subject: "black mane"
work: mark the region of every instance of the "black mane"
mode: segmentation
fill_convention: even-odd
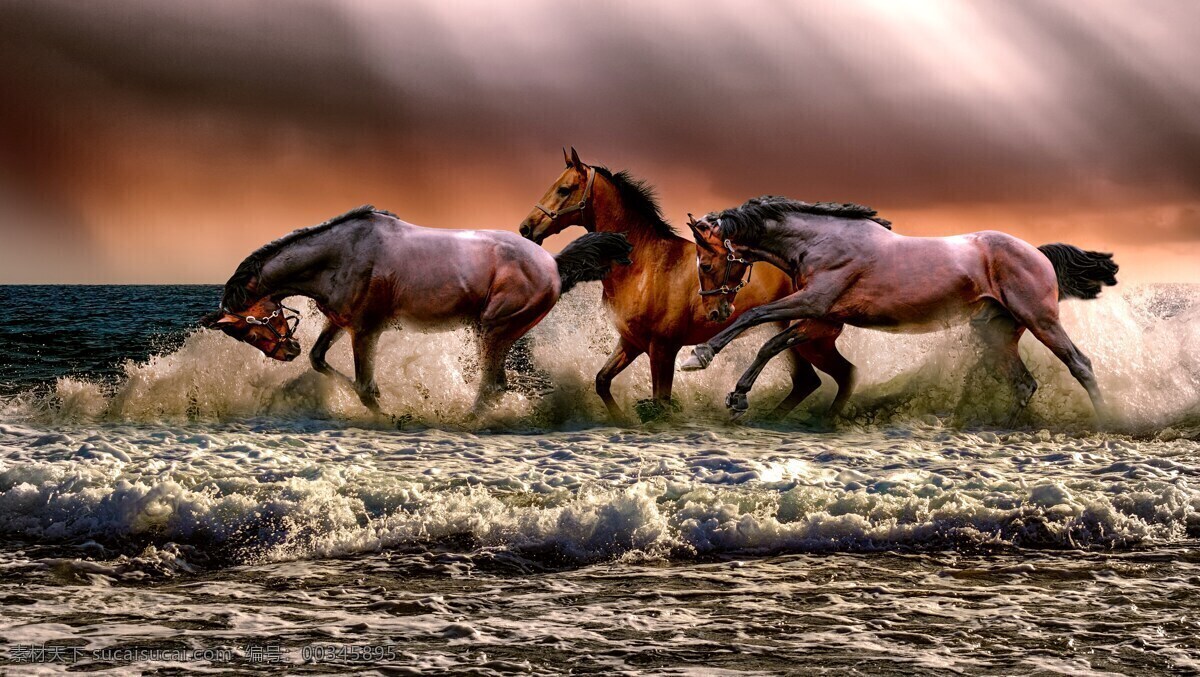
[[[864,219],[872,221],[890,230],[891,222],[877,215],[877,211],[867,206],[851,203],[820,202],[812,203],[794,200],[781,196],[763,196],[749,200],[741,206],[709,214],[705,218],[709,223],[720,224],[720,233],[722,237],[733,237],[739,235],[753,237],[761,233],[764,222],[770,220],[780,221],[789,214],[802,213],[833,216],[851,219]]]
[[[613,172],[605,166],[592,165],[596,172],[606,178],[615,185],[626,208],[644,218],[658,236],[663,237],[670,237],[676,234],[673,227],[665,221],[655,194],[654,188],[642,180],[635,178],[627,171]]]
[[[296,230],[260,247],[243,260],[225,285],[222,300],[222,306],[229,310],[238,311],[242,310],[262,295],[252,295],[247,286],[259,276],[266,261],[284,247],[299,240],[324,231],[345,221],[375,213],[379,213],[395,216],[389,212],[375,209],[374,205],[366,204],[316,225]]]

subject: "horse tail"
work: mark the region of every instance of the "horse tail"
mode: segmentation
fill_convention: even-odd
[[[1116,274],[1119,268],[1118,264],[1114,262],[1112,254],[1084,250],[1068,244],[1056,243],[1037,247],[1052,263],[1057,279],[1059,291],[1059,299],[1072,298],[1088,300],[1096,298],[1105,286],[1113,286],[1117,284]]]
[[[580,282],[601,280],[607,275],[613,262],[627,265],[631,263],[629,255],[633,247],[627,240],[624,234],[606,233],[588,233],[571,242],[555,257],[561,282],[561,293],[564,294]]]

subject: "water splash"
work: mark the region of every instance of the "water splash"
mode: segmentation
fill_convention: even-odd
[[[269,360],[252,348],[216,332],[196,330],[175,350],[123,365],[124,376],[115,387],[76,378],[59,378],[50,397],[21,399],[24,415],[61,422],[96,420],[127,421],[184,420],[225,421],[264,416],[332,418],[367,422],[370,418],[350,389],[313,372],[304,358],[286,365]],[[394,417],[435,426],[557,426],[605,421],[603,409],[593,390],[593,379],[617,340],[599,300],[599,285],[590,284],[569,295],[532,334],[532,361],[552,387],[540,393],[521,388],[508,393],[482,423],[468,418],[476,387],[473,335],[466,329],[444,334],[391,331],[380,340],[377,377],[386,411]],[[1145,434],[1171,429],[1187,435],[1196,430],[1200,414],[1200,296],[1193,285],[1174,285],[1110,290],[1099,301],[1063,303],[1063,323],[1077,344],[1092,358],[1102,388],[1115,412],[1107,427]],[[918,420],[931,416],[959,425],[994,424],[1008,386],[991,378],[969,380],[977,349],[966,326],[930,334],[900,335],[848,328],[839,343],[840,350],[859,367],[859,385],[847,411],[847,420],[859,425]],[[1041,386],[1017,426],[1096,428],[1086,394],[1052,353],[1027,334],[1020,344],[1021,355]],[[738,340],[706,372],[677,372],[675,393],[683,418],[723,420],[723,398],[771,330],[763,327]],[[647,361],[639,360],[613,383],[614,396],[628,411],[651,394]],[[753,411],[765,411],[791,387],[782,358],[768,366],[752,395]],[[793,414],[793,422],[817,420],[832,398],[832,384],[827,378],[822,389]],[[304,304],[306,317],[298,337],[311,346],[321,324],[316,310]],[[339,371],[352,372],[348,340],[331,349],[329,360]]]

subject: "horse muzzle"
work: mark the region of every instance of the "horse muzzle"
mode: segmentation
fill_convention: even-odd
[[[302,353],[302,349],[298,341],[289,339],[279,343],[269,356],[274,359],[285,362],[289,362],[293,360]]]
[[[518,229],[521,236],[539,245],[552,233],[548,232],[552,223],[547,221],[540,213],[536,215],[532,215],[523,222]]]
[[[734,306],[726,301],[722,300],[715,309],[709,312],[707,316],[710,321],[722,323],[728,320],[735,310]]]

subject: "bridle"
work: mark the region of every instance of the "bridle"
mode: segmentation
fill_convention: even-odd
[[[723,244],[727,250],[726,263],[739,263],[746,264],[747,268],[743,277],[735,287],[729,287],[729,278],[731,266],[726,265],[721,286],[717,288],[699,291],[700,296],[721,295],[732,295],[737,293],[749,283],[752,276],[753,262],[738,256],[735,251],[729,239],[725,239]]]
[[[301,317],[298,310],[286,306],[280,303],[278,307],[268,316],[261,318],[251,315],[242,315],[231,311],[223,306],[221,311],[240,319],[249,325],[266,327],[278,340],[276,349],[285,341],[293,337],[301,321]],[[287,330],[282,335],[270,322],[283,313]],[[290,311],[294,315],[287,315],[285,311]]]
[[[586,219],[588,204],[591,198],[596,172],[595,168],[589,166],[586,182],[583,194],[579,202],[573,205],[557,210],[548,209],[539,202],[535,204],[535,208],[539,210],[549,217],[552,222],[565,215],[577,212],[583,212],[582,217]]]

